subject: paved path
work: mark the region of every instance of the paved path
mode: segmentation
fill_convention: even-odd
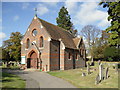
[[[24,79],[26,80],[26,88],[77,88],[68,82],[62,79],[52,76],[45,72],[33,71],[29,71],[15,70],[3,70],[5,73],[5,71],[11,73],[18,75]]]

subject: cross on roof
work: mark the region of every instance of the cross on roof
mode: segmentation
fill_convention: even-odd
[[[35,10],[35,16],[37,16],[37,8],[33,9]]]

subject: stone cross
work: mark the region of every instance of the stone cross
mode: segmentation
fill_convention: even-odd
[[[110,68],[106,67],[105,74],[105,79],[109,78],[108,77],[108,73],[109,69]]]
[[[90,74],[90,64],[88,62],[87,67],[87,73]]]
[[[99,72],[100,80],[102,81],[104,76],[103,75],[103,66],[102,62],[99,66]]]
[[[35,10],[35,16],[37,16],[37,8],[33,9]]]

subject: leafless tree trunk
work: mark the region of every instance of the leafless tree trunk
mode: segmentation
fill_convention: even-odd
[[[83,27],[83,29],[81,30],[81,34],[86,40],[87,41],[87,45],[88,45],[88,50],[90,53],[91,54],[91,51],[90,51],[93,45],[93,47],[97,38],[99,38],[99,36],[101,34],[101,30],[97,27],[92,25],[86,25],[85,27]],[[92,55],[91,55],[92,56]],[[93,57],[92,58],[93,58]]]
[[[81,31],[82,36],[87,40],[89,47],[93,46],[95,43],[96,38],[98,38],[101,33],[101,31],[98,27],[91,25],[87,25],[84,27],[83,28]]]

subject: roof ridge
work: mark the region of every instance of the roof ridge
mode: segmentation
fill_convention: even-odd
[[[47,23],[55,26],[59,28],[61,28],[61,30],[65,31],[72,35],[73,36],[69,31],[63,28],[53,24],[42,19],[38,18],[38,19],[43,21]]]
[[[65,47],[70,48],[77,49],[75,44],[73,40],[73,38],[75,38],[70,32],[65,29],[62,28],[58,26],[48,22],[39,18],[38,18],[43,26],[44,26],[45,29],[46,27],[47,32],[50,34],[52,39],[57,40],[61,39],[65,45]]]

